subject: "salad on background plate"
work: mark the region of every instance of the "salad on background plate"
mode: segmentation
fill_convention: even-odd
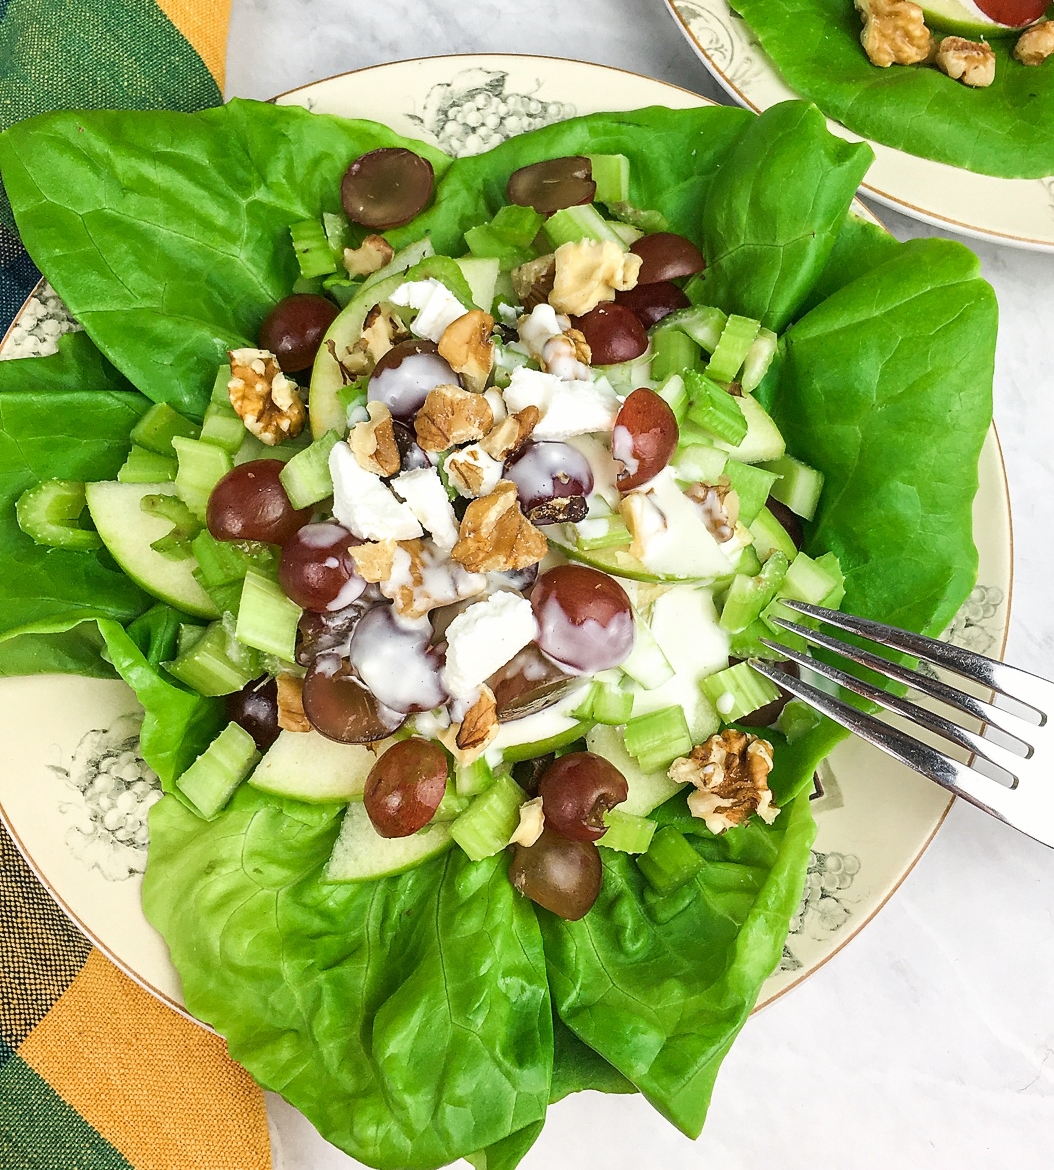
[[[26,669],[121,673],[147,710],[140,745],[168,793],[152,811],[145,907],[171,948],[190,1010],[226,1035],[233,1055],[355,1157],[374,1166],[437,1166],[468,1154],[487,1167],[514,1166],[539,1132],[547,1103],[583,1087],[641,1093],[686,1134],[700,1131],[717,1066],[776,962],[804,880],[812,827],[805,789],[839,732],[770,692],[739,658],[763,652],[779,596],[805,596],[930,633],[943,628],[974,583],[970,514],[978,452],[988,425],[996,307],[970,253],[943,240],[900,245],[846,212],[870,154],[829,136],[817,111],[793,102],[756,119],[741,111],[659,109],[573,119],[457,162],[378,126],[245,101],[202,114],[49,114],[0,138],[0,166],[27,246],[91,337],[68,341],[35,385],[5,390],[3,428],[13,459],[5,493],[5,650]]]

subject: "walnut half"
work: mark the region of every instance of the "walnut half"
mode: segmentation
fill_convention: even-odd
[[[1014,51],[1015,58],[1023,64],[1030,66],[1040,65],[1054,53],[1054,20],[1046,20],[1030,27],[1023,32],[1016,43]]]
[[[508,481],[501,481],[493,492],[469,504],[460,526],[460,539],[451,551],[451,557],[466,569],[473,573],[499,572],[525,568],[539,562],[548,552],[547,538],[528,521],[519,507],[515,485]]]
[[[990,86],[995,78],[996,62],[995,53],[988,44],[981,42],[972,42],[961,37],[943,37],[937,50],[936,65],[949,77],[973,88],[984,88]]]
[[[306,413],[297,384],[283,374],[274,355],[270,351],[246,348],[229,352],[231,371],[228,389],[231,404],[249,431],[267,445],[272,446],[299,434],[305,425]]]
[[[871,63],[884,68],[894,64],[916,64],[932,58],[934,39],[925,24],[924,14],[921,8],[908,0],[854,0],[865,27],[861,33],[861,42]]]
[[[727,729],[693,748],[691,754],[673,761],[668,772],[670,779],[678,783],[691,783],[697,789],[687,799],[692,815],[704,820],[709,830],[716,834],[744,823],[755,812],[767,823],[772,823],[780,810],[773,805],[767,779],[773,764],[771,743],[755,736],[731,729]]]

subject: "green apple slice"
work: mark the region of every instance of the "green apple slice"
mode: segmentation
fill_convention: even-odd
[[[300,732],[282,731],[249,778],[249,785],[270,794],[311,803],[344,802],[362,799],[365,782],[378,757],[393,740],[378,744],[376,753],[364,745],[338,743],[323,736],[316,731]]]
[[[189,614],[207,618],[217,618],[219,613],[212,601],[192,575],[197,563],[193,556],[178,560],[169,559],[154,550],[150,544],[171,531],[172,522],[144,512],[141,507],[143,497],[153,494],[176,495],[173,483],[141,484],[102,481],[86,484],[86,501],[89,512],[102,541],[117,563],[131,579],[155,597]]]
[[[987,0],[983,7],[969,0],[919,0],[928,26],[940,31],[954,33],[972,39],[1009,36],[1039,19],[1045,11],[1046,0]]]
[[[340,831],[322,875],[323,882],[344,882],[371,881],[405,872],[449,848],[452,842],[448,823],[434,821],[410,836],[386,839],[377,833],[362,803],[354,802],[348,805]]]

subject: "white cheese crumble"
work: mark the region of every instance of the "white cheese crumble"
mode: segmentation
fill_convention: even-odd
[[[399,286],[388,299],[393,305],[410,307],[419,310],[410,328],[415,335],[438,343],[447,327],[468,311],[440,280],[433,278],[422,281],[411,281]]]
[[[346,443],[337,443],[329,454],[329,467],[333,482],[334,494],[333,512],[338,521],[362,540],[413,539],[423,536],[423,529],[407,504],[400,502],[379,477],[361,467]]]
[[[463,498],[476,498],[488,495],[495,490],[502,477],[504,464],[499,460],[495,460],[478,443],[471,443],[450,454],[444,465],[449,481]],[[477,477],[474,472],[483,478],[476,487]]]
[[[437,546],[448,551],[458,540],[458,528],[453,510],[437,470],[433,468],[419,468],[399,474],[391,482],[391,487],[404,502],[419,522],[432,536]]]
[[[530,602],[517,594],[507,591],[499,591],[467,608],[452,621],[446,632],[447,649],[445,666],[442,673],[443,683],[449,693],[456,698],[466,698],[537,636],[538,628]]]
[[[522,367],[514,371],[504,394],[505,404],[512,414],[534,405],[543,415],[531,435],[533,440],[561,440],[586,433],[610,431],[619,410],[618,398],[605,379],[591,382],[581,380],[565,381],[551,374]]]

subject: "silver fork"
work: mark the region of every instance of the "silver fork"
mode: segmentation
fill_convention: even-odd
[[[1046,714],[1054,709],[1054,683],[966,649],[855,616],[783,598],[781,605],[832,626],[940,667],[1024,705],[1034,718],[1034,722],[909,668],[790,620],[774,617],[774,623],[806,640],[983,722],[982,732],[970,731],[937,714],[798,651],[762,638],[762,642],[802,667],[938,735],[972,754],[965,764],[802,679],[795,678],[768,661],[753,658],[748,661],[755,670],[857,735],[948,790],[1042,843],[1054,847],[1054,776],[1042,770],[1054,766],[1054,747]],[[997,780],[977,767],[979,756],[1004,774]],[[989,733],[993,728],[1012,739],[1013,747],[994,742]]]

